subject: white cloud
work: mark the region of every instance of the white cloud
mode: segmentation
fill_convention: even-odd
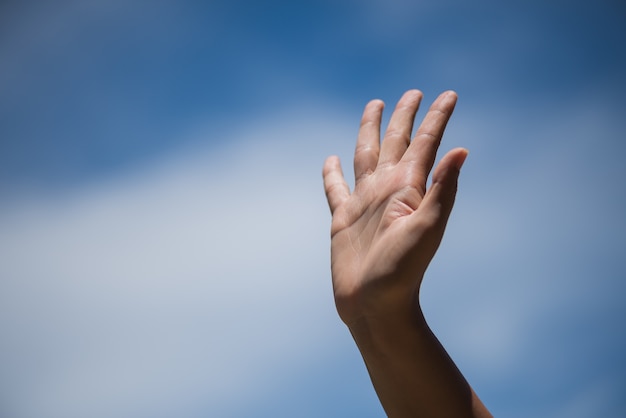
[[[193,150],[137,171],[62,196],[17,203],[0,217],[2,264],[2,300],[0,328],[6,341],[0,363],[14,416],[152,416],[156,413],[172,416],[172,408],[199,401],[210,407],[237,405],[243,390],[250,399],[261,395],[283,377],[307,365],[307,358],[323,354],[329,340],[319,337],[339,328],[331,299],[327,257],[329,217],[321,188],[321,166],[328,141],[345,137],[344,127],[324,117],[325,124],[306,127],[301,118],[232,133],[227,140],[236,145],[211,155],[210,150]]]

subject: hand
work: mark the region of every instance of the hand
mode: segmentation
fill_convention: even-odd
[[[456,104],[457,95],[450,91],[441,94],[432,105],[411,142],[414,119],[423,94],[415,89],[404,93],[393,113],[381,145],[380,140],[380,126],[384,103],[379,100],[371,101],[364,110],[354,155],[355,188],[351,194],[342,172],[339,159],[333,156],[326,160],[323,171],[325,191],[332,214],[331,238],[331,258],[333,285],[336,305],[341,318],[348,326],[365,317],[410,317],[419,305],[419,291],[423,276],[440,243],[454,202],[459,172],[468,152],[460,147],[445,154],[434,170],[431,186],[427,189],[426,182],[434,163],[443,132]]]
[[[394,111],[381,145],[380,130],[383,102],[375,100],[367,105],[363,115],[354,157],[355,189],[351,194],[337,158],[329,156],[323,170],[325,190],[333,217],[331,229],[331,263],[335,301],[340,316],[347,325],[362,355],[381,403],[389,417],[492,417],[473,391],[426,323],[419,305],[419,291],[423,276],[441,241],[455,198],[459,171],[468,153],[460,147],[445,154],[433,172],[431,185],[427,190],[426,185],[446,125],[458,99],[454,92],[445,92],[433,103],[412,141],[410,137],[414,119],[423,94],[414,90],[404,94]]]

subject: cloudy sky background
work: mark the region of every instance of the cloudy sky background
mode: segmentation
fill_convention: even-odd
[[[455,89],[461,97],[442,147],[464,146],[470,150],[448,232],[424,283],[424,309],[432,327],[473,386],[497,417],[618,417],[626,408],[625,318],[626,178],[626,104],[626,8],[620,1],[527,1],[517,5],[491,1],[326,0],[297,2],[93,0],[65,2],[3,2],[0,6],[0,379],[0,416],[11,418],[94,417],[384,417],[352,339],[336,315],[331,296],[328,253],[329,216],[321,187],[321,164],[328,154],[340,154],[347,172],[361,111],[368,99],[382,98],[390,109],[406,88],[421,88],[429,102],[442,90]]]

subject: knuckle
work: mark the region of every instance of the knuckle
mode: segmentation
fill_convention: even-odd
[[[363,118],[360,124],[360,127],[363,128],[374,126],[378,125],[377,121],[373,119],[369,118]]]
[[[386,133],[385,136],[385,140],[403,140],[406,142],[408,142],[410,138],[409,137],[405,130],[396,128],[389,128]]]
[[[355,151],[355,155],[361,154],[365,154],[374,152],[375,150],[373,146],[369,144],[361,144],[356,146]]]
[[[421,131],[423,132],[418,132],[415,137],[415,139],[420,140],[426,140],[435,142],[439,142],[440,137],[437,135],[431,132],[425,131]]]

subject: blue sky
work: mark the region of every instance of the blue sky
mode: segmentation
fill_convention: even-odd
[[[617,1],[576,2],[528,1],[524,3],[390,0],[291,2],[214,1],[200,2],[95,0],[91,2],[4,2],[0,7],[0,307],[0,415],[11,417],[257,417],[384,416],[350,336],[333,311],[328,262],[328,214],[321,187],[321,165],[326,155],[340,154],[347,172],[361,109],[370,98],[382,98],[390,108],[405,89],[422,88],[428,102],[444,89],[455,89],[461,98],[442,147],[464,146],[470,150],[447,235],[424,284],[424,309],[433,328],[473,386],[497,417],[617,417],[625,409],[626,374],[623,295],[626,198],[624,152],[626,73],[626,8]]]

